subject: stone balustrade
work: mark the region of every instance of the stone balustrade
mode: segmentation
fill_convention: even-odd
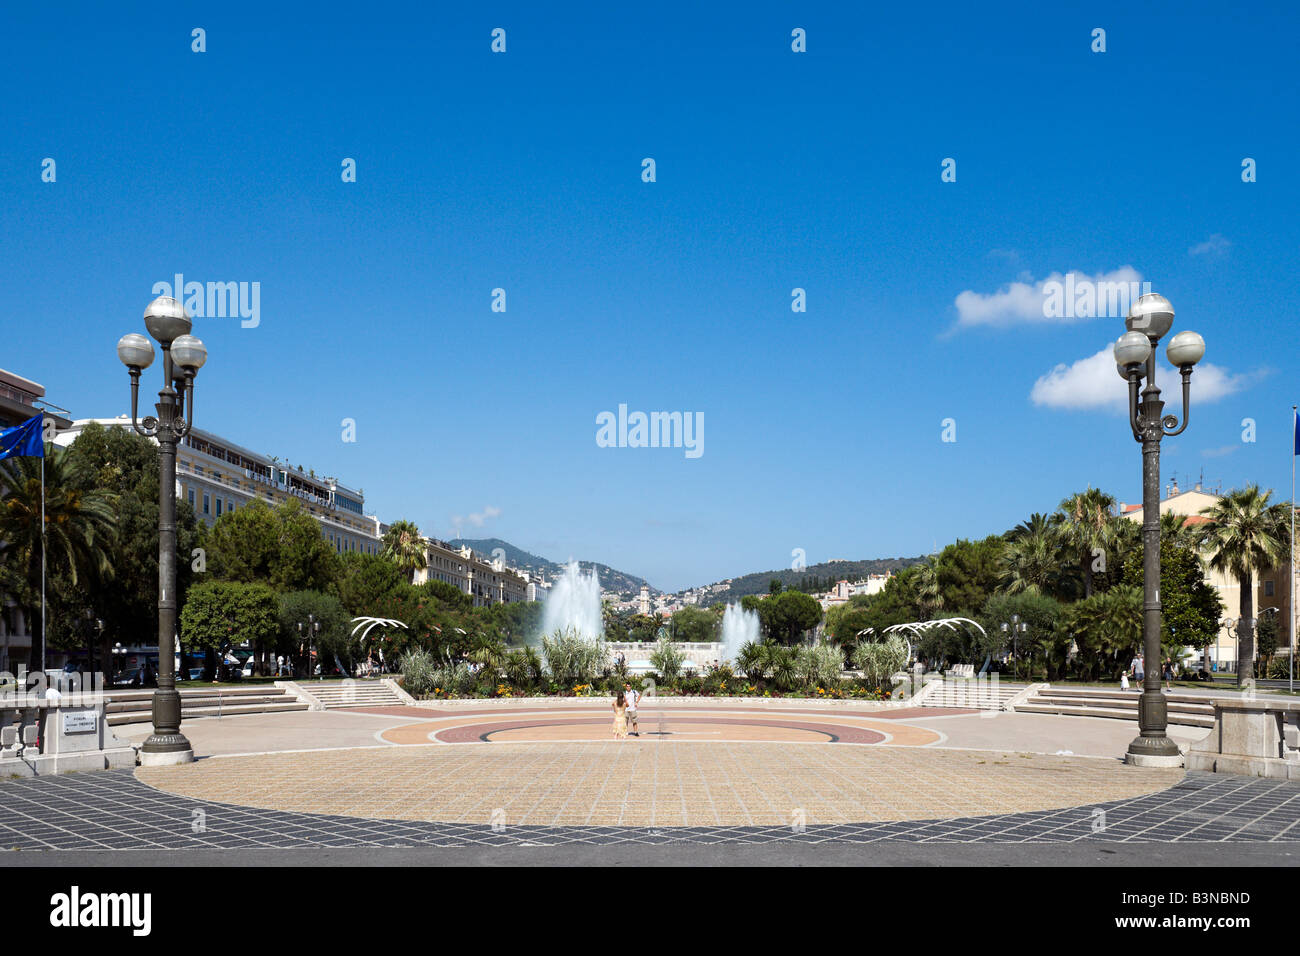
[[[1231,699],[1215,698],[1215,723],[1208,737],[1192,745],[1185,756],[1185,769],[1300,781],[1300,701],[1281,699]]]

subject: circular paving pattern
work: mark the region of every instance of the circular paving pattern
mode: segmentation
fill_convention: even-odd
[[[1136,769],[1105,759],[906,747],[764,742],[657,742],[643,741],[434,744],[215,758],[184,766],[137,768],[138,780],[176,795],[253,808],[378,819],[495,825],[677,827],[814,825],[982,816],[1090,805],[1149,794],[1177,784],[1184,772]]]

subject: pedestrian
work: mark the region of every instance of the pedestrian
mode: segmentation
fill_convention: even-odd
[[[625,698],[627,703],[627,722],[629,726],[630,734],[639,737],[638,714],[639,692],[632,688],[629,682],[625,682],[624,689],[620,696]]]
[[[1121,674],[1121,690],[1125,692],[1129,691],[1130,687],[1128,673],[1127,670]]]
[[[620,691],[613,703],[614,718],[613,733],[615,739],[626,739],[628,732],[628,722],[627,715],[628,711],[627,702],[624,693]]]

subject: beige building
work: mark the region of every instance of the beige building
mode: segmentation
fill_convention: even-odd
[[[1287,581],[1292,569],[1285,565],[1257,575],[1252,584],[1254,591],[1254,614],[1257,619],[1269,613],[1278,615],[1278,653],[1288,654],[1292,623],[1291,588]],[[1217,664],[1219,672],[1235,670],[1237,657],[1237,638],[1235,626],[1223,622],[1238,618],[1240,603],[1240,584],[1236,578],[1210,568],[1207,563],[1205,571],[1207,582],[1217,590],[1224,607],[1224,620],[1220,624],[1215,644],[1210,647],[1211,660]],[[1210,520],[1200,513],[1217,503],[1222,496],[1203,490],[1199,482],[1192,490],[1180,491],[1175,479],[1167,488],[1167,495],[1159,504],[1160,513],[1185,516],[1188,524],[1200,524]],[[1121,504],[1120,509],[1123,516],[1140,523],[1143,519],[1143,506]],[[1300,614],[1294,622],[1300,636]]]
[[[199,519],[211,526],[221,515],[259,499],[273,507],[291,498],[296,498],[321,527],[321,533],[336,552],[380,553],[381,547],[381,525],[374,516],[365,515],[363,493],[345,486],[335,478],[317,477],[313,473],[282,465],[277,459],[264,456],[211,433],[196,428],[182,440],[177,450],[176,483],[178,500],[188,501]],[[57,437],[58,444],[69,445],[91,421],[107,427],[133,428],[126,416],[113,419],[79,419]]]
[[[440,580],[471,596],[475,606],[485,606],[498,603],[515,603],[533,600],[527,575],[500,562],[493,561],[480,556],[467,546],[457,548],[436,539],[427,538],[427,568],[417,570],[414,579],[417,584],[432,580]]]

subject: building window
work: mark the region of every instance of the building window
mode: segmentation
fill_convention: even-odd
[[[218,496],[215,503],[216,509],[214,514],[219,518],[222,514],[223,500]]]
[[[208,493],[204,493],[203,498],[203,514],[208,516],[211,512],[210,505],[210,496]]]
[[[1275,581],[1269,580],[1264,582],[1264,596],[1269,597],[1274,596]]]
[[[190,487],[188,490],[188,501],[192,509],[195,505],[196,501],[196,494],[194,488]]]

